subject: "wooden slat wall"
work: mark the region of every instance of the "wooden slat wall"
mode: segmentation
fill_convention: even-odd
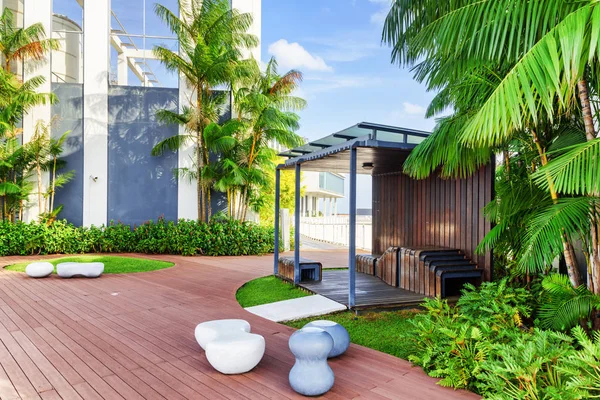
[[[484,279],[488,281],[491,277],[492,260],[491,254],[479,255],[474,254],[474,250],[491,228],[491,223],[483,217],[483,207],[492,200],[494,173],[493,164],[489,164],[467,179],[457,180],[448,180],[433,177],[423,180],[414,180],[403,174],[377,175],[373,176],[373,254],[383,254],[390,246],[405,247],[436,246],[460,249],[480,267],[485,270]]]

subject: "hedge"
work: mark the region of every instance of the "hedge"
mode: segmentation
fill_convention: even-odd
[[[226,219],[216,219],[208,223],[180,219],[177,223],[159,218],[156,222],[150,221],[132,228],[128,225],[112,222],[107,226],[86,228],[74,226],[66,221],[57,221],[49,225],[36,223],[10,222],[0,222],[0,256],[17,255],[99,253],[124,253],[131,252],[151,254],[159,254],[225,256],[257,255],[274,252],[274,229],[247,222],[242,222]]]

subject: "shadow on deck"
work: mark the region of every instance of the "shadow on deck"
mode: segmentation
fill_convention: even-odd
[[[354,309],[358,310],[362,309],[405,308],[417,306],[423,302],[424,296],[420,294],[388,285],[377,277],[361,273],[356,273],[356,304]],[[323,272],[323,277],[321,282],[303,282],[298,285],[317,294],[324,296],[347,306],[348,304],[348,270],[325,270]]]

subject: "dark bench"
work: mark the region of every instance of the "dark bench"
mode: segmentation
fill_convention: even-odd
[[[481,283],[483,276],[483,271],[479,269],[464,270],[447,268],[448,269],[438,269],[436,272],[436,294],[442,298],[452,295],[456,295],[460,294],[460,290],[467,281],[477,286]],[[459,281],[454,293],[449,293],[449,281],[454,280]]]
[[[312,260],[301,258],[299,262],[300,270],[300,281],[295,283],[294,270],[294,257],[280,257],[278,263],[278,276],[286,280],[296,284],[301,282],[316,281],[322,281],[322,264]]]
[[[426,263],[429,269],[428,285],[426,295],[433,297],[439,296],[443,297],[447,294],[446,285],[446,279],[457,279],[465,275],[464,278],[473,278],[478,276],[482,277],[482,270],[478,270],[476,265],[467,260],[462,261],[431,261]]]

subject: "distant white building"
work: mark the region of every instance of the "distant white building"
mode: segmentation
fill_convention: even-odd
[[[312,172],[308,171],[303,173],[303,185],[305,188],[305,193],[301,200],[301,215],[305,217],[320,217],[337,216],[338,212],[338,199],[344,198],[344,193],[345,177],[340,174],[328,172]]]

